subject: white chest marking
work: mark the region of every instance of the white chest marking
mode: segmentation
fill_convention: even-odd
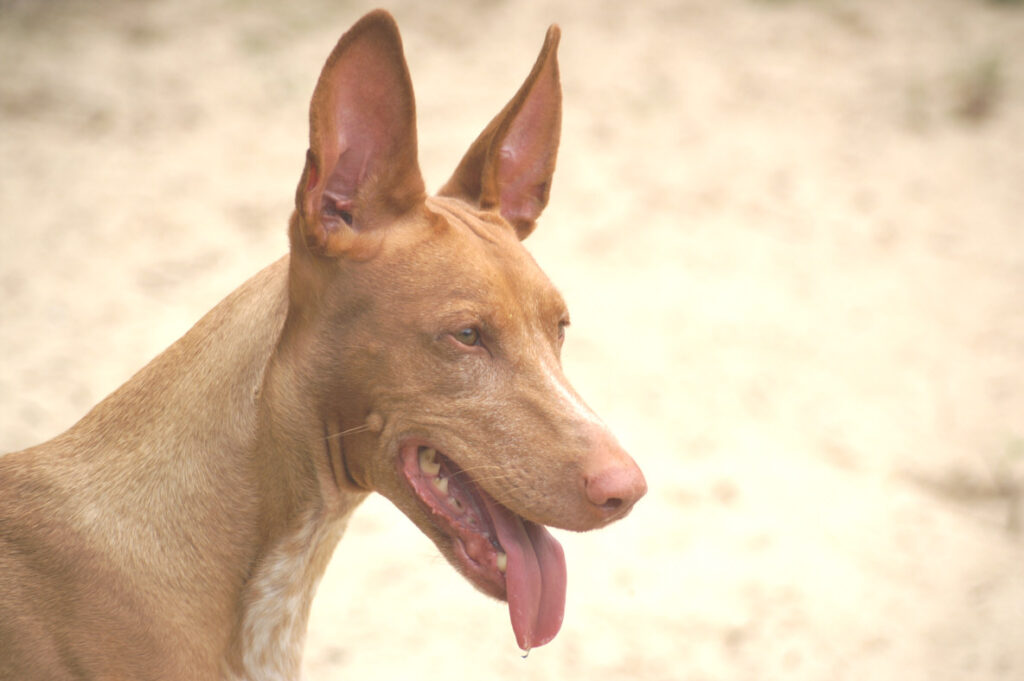
[[[245,609],[238,631],[242,670],[226,677],[250,681],[294,681],[299,675],[310,606],[328,559],[343,530],[344,523],[332,523],[311,515],[303,520],[298,528],[280,540],[258,565],[246,588]]]

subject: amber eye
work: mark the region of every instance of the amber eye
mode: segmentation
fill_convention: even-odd
[[[478,344],[480,340],[480,335],[478,330],[472,327],[468,327],[460,330],[455,333],[454,336],[459,342],[467,346],[474,346]]]

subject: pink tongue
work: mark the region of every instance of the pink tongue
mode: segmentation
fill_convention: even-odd
[[[522,519],[489,498],[485,498],[499,541],[507,555],[506,586],[511,623],[519,646],[524,652],[550,642],[558,632],[563,621],[567,578],[563,548],[544,527]]]

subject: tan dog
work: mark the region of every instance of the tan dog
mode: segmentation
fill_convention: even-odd
[[[508,601],[513,631],[523,650],[551,641],[561,626],[566,584],[564,554],[544,525],[582,532],[623,517],[647,489],[640,470],[562,376],[559,355],[568,312],[561,297],[521,245],[547,202],[559,137],[561,97],[556,57],[559,29],[551,27],[537,62],[522,88],[476,140],[438,196],[427,199],[418,166],[413,94],[396,25],[385,11],[368,14],[343,36],[325,64],[311,104],[311,141],[289,231],[292,251],[233,292],[184,336],[65,433],[37,447],[0,457],[0,676],[4,679],[296,679],[311,598],[350,514],[371,491],[381,492],[407,514],[464,576],[484,593]]]

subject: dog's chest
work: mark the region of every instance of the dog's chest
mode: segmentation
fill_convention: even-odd
[[[235,635],[236,662],[242,668],[225,675],[229,679],[280,681],[298,679],[310,607],[318,585],[331,554],[344,529],[344,522],[329,522],[317,515],[302,519],[298,527],[280,539],[258,564],[245,589],[243,610]]]

